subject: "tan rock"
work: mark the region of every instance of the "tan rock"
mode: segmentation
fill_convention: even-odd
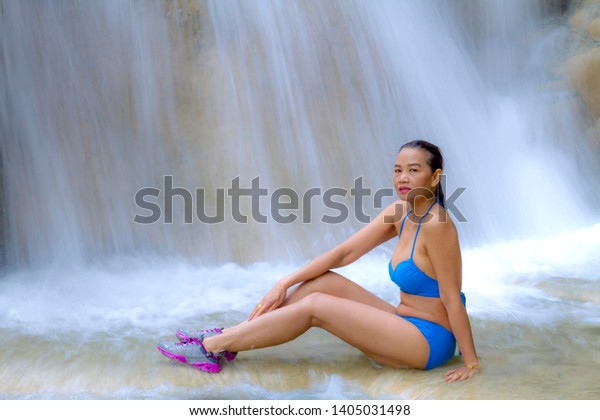
[[[593,39],[598,40],[600,40],[600,18],[597,18],[591,22],[588,28],[588,36]]]
[[[566,64],[566,74],[570,83],[576,90],[586,104],[597,118],[600,118],[600,46],[586,52],[575,56]]]
[[[582,32],[586,30],[588,19],[588,13],[586,9],[581,8],[574,13],[569,19],[568,23],[571,28],[578,32]]]

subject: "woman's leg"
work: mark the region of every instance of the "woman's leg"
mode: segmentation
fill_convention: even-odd
[[[345,277],[332,271],[328,271],[322,275],[312,280],[301,283],[298,287],[289,292],[284,305],[294,303],[302,299],[312,293],[319,292],[359,302],[392,313],[396,313],[396,307],[375,295],[356,283]]]
[[[429,348],[427,341],[414,325],[390,312],[379,309],[363,303],[318,292],[314,292],[300,300],[270,312],[234,328],[225,330],[222,334],[206,338],[203,343],[208,351],[216,352],[225,349],[232,352],[268,347],[291,341],[313,326],[323,328],[353,346],[380,363],[395,366],[407,366],[424,368],[428,360]]]
[[[329,271],[312,280],[301,283],[300,285],[288,292],[286,299],[281,308],[297,302],[306,297],[310,294],[319,292],[334,296],[359,302],[379,309],[386,312],[396,313],[396,307],[373,294],[361,286],[347,278],[333,271]],[[227,327],[228,332],[244,324],[248,321],[243,321],[242,323],[231,327]]]

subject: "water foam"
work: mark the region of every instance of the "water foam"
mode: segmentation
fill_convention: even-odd
[[[140,260],[112,261],[90,267],[53,268],[42,270],[23,270],[5,275],[0,282],[0,318],[4,326],[33,333],[80,330],[103,332],[114,330],[158,329],[171,327],[179,322],[190,323],[198,321],[240,322],[263,295],[280,277],[295,270],[295,265],[259,263],[245,266],[230,263],[219,266],[196,265],[180,260]],[[600,263],[596,257],[600,252],[600,224],[586,229],[574,231],[554,237],[498,243],[464,251],[464,290],[467,295],[469,311],[477,317],[500,317],[517,313],[532,319],[552,319],[559,315],[531,309],[530,304],[553,301],[557,304],[570,304],[576,298],[595,307],[599,281]],[[375,251],[350,266],[336,270],[396,305],[399,299],[397,288],[388,280],[387,265],[390,255]],[[557,296],[547,282],[572,290],[581,296]]]

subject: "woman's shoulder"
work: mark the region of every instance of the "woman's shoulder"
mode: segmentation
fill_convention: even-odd
[[[447,210],[442,205],[438,205],[430,211],[432,217],[428,217],[423,221],[421,229],[428,235],[439,237],[457,236],[457,230],[455,225]]]
[[[437,263],[440,263],[440,258],[445,261],[460,261],[460,241],[457,229],[453,221],[446,210],[440,206],[435,206],[439,209],[433,209],[432,213],[432,217],[428,219],[427,223],[423,223],[421,227],[421,232],[423,232],[423,244],[430,258],[436,258]]]

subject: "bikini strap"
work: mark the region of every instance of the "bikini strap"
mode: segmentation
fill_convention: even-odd
[[[399,234],[399,238],[400,238],[402,233],[405,221],[408,216],[412,211],[411,209],[404,217],[401,224],[401,228]]]
[[[417,229],[415,235],[411,252],[410,256],[411,260],[413,257],[414,251],[416,244],[418,234],[421,226],[421,222],[430,211],[432,209],[435,204],[439,202],[436,197],[436,199],[429,207],[425,213],[419,220]]]

